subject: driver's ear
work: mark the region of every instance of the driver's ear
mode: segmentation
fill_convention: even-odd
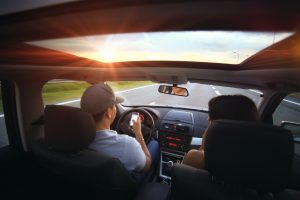
[[[108,107],[104,114],[107,118],[111,119],[113,115],[113,109],[110,107]]]

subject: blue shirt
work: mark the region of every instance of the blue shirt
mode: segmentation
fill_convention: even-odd
[[[102,130],[97,132],[94,141],[90,144],[88,148],[92,150],[110,155],[119,159],[123,164],[128,171],[142,171],[145,166],[146,162],[146,157],[140,145],[135,138],[125,135],[118,134],[116,131],[110,130]]]

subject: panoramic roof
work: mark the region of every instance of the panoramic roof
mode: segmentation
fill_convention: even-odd
[[[230,31],[178,31],[176,32],[151,32],[135,33],[113,34],[97,35],[58,39],[44,40],[27,42],[27,44],[59,51],[86,58],[106,63],[114,62],[133,61],[189,61],[215,63],[234,64],[240,64],[245,60],[263,49],[280,41],[293,34],[290,32],[252,32]]]

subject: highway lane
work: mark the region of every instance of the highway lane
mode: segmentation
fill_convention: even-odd
[[[237,89],[225,87],[208,85],[202,85],[190,83],[192,84],[187,84],[182,86],[188,89],[190,95],[188,97],[184,97],[172,95],[158,93],[157,91],[159,86],[155,85],[148,88],[146,92],[143,90],[137,90],[119,93],[118,95],[123,97],[127,100],[122,104],[127,105],[167,105],[176,106],[181,107],[179,106],[198,108],[202,108],[207,109],[208,105],[208,101],[212,98],[219,95],[234,94],[242,94],[252,99],[255,103],[259,104],[261,98],[259,94],[246,90]]]
[[[141,90],[136,90],[128,92],[124,92],[117,94],[121,96],[126,100],[123,105],[165,105],[176,106],[180,107],[181,106],[185,106],[201,108],[207,108],[207,104],[208,100],[216,95],[210,87],[211,86],[205,85],[191,84],[187,84],[182,86],[185,87],[189,90],[189,97],[184,97],[178,96],[158,93],[158,89],[159,85],[155,85],[151,87],[147,88],[147,91]]]
[[[225,87],[210,85],[203,85],[190,83],[182,86],[185,87],[189,90],[189,97],[183,97],[177,96],[158,93],[159,84],[148,86],[144,86],[140,88],[125,90],[126,91],[117,92],[117,95],[124,97],[125,99],[124,105],[166,105],[182,107],[190,107],[203,109],[207,109],[208,105],[208,101],[212,98],[219,95],[236,94],[241,94],[246,96],[253,100],[258,106],[261,100],[259,92],[254,90],[250,90],[240,89]],[[298,119],[300,115],[300,105],[293,104],[287,101],[280,107],[280,119],[283,118],[293,121],[292,119]],[[0,115],[0,147],[7,144],[7,138],[5,125],[3,115]],[[59,103],[57,104],[78,107],[80,106],[80,99],[76,99],[65,102]],[[295,109],[296,106],[299,110]]]

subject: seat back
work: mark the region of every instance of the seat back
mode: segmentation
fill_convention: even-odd
[[[236,184],[264,192],[274,192],[282,190],[286,187],[291,170],[294,153],[293,137],[289,130],[284,129],[280,127],[258,123],[251,122],[224,120],[215,120],[207,130],[206,142],[204,147],[205,153],[205,166],[210,174],[223,181],[230,184]]]
[[[171,199],[267,199],[272,198],[268,192],[277,193],[285,189],[287,185],[291,170],[294,151],[293,138],[291,134],[288,130],[278,127],[257,123],[226,120],[216,120],[208,127],[205,146],[205,170],[198,169],[182,164],[175,164],[173,168],[171,190]]]
[[[111,195],[112,198],[115,195],[121,195],[120,197],[126,199],[126,196],[135,191],[137,187],[137,183],[117,158],[112,157],[101,153],[89,150],[87,148],[94,138],[96,130],[93,118],[90,114],[78,108],[74,108],[72,107],[51,105],[45,108],[44,124],[45,128],[45,138],[36,142],[32,149],[33,153],[42,166],[56,176],[60,177],[61,180],[68,184],[71,184],[70,189],[74,185],[81,185],[81,190],[94,191],[101,194]]]
[[[87,147],[93,140],[95,136],[96,132],[95,123],[91,115],[79,108],[72,107],[66,106],[53,105],[49,105],[45,107],[44,120],[44,136],[46,144],[55,150],[59,152],[70,154],[76,153]]]

